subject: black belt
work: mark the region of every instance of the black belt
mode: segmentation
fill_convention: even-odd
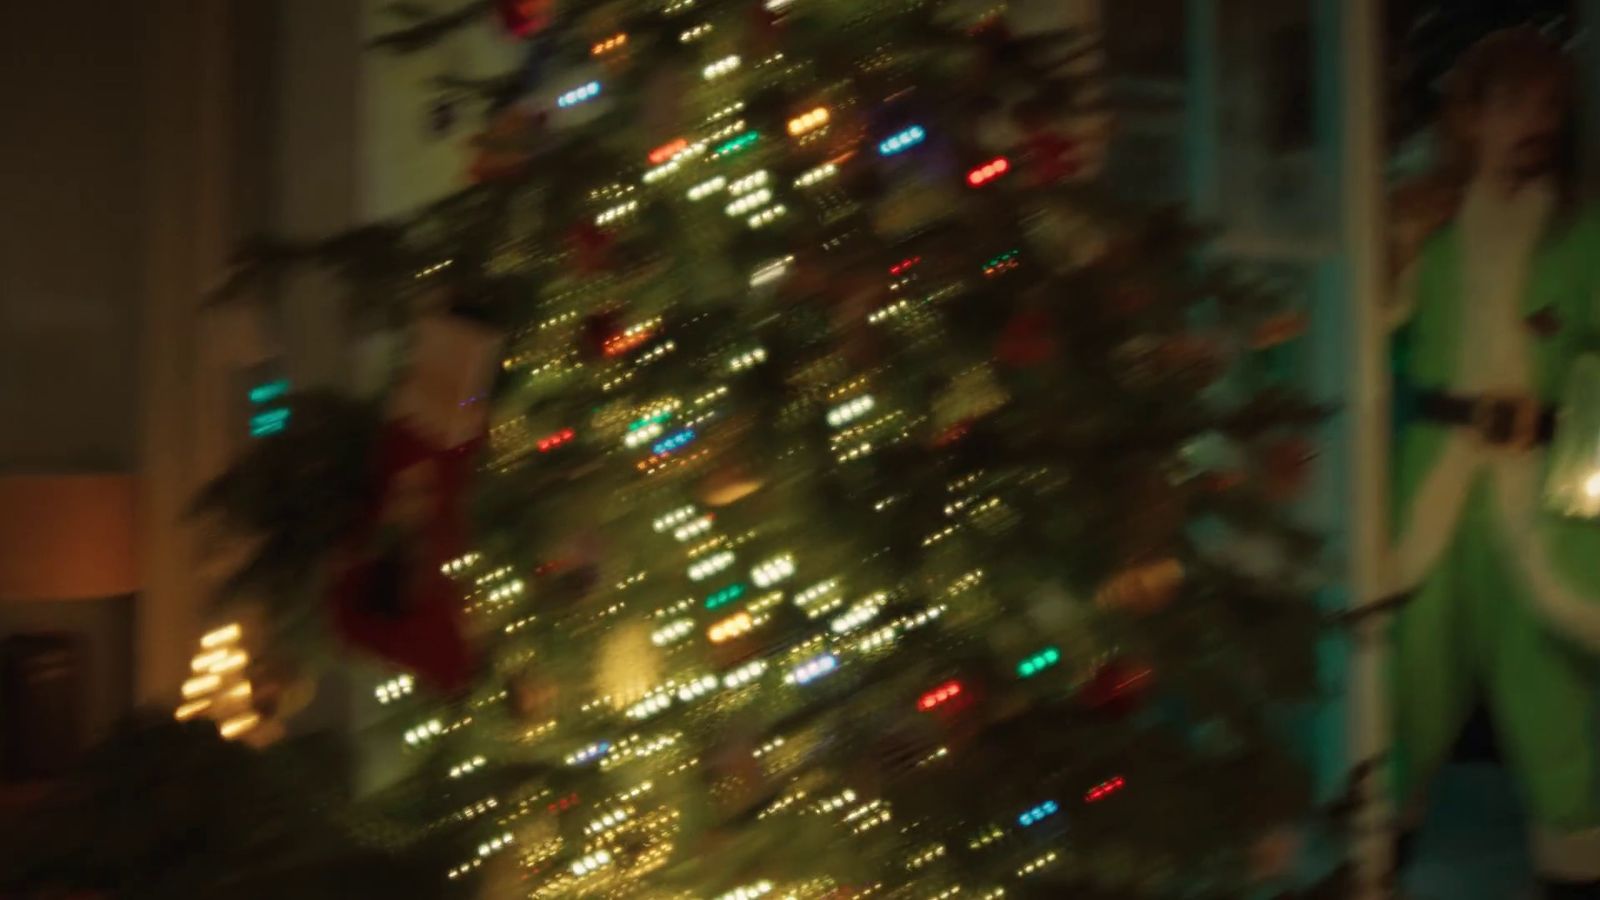
[[[1417,411],[1422,417],[1435,422],[1471,429],[1489,444],[1523,446],[1548,444],[1554,436],[1556,415],[1554,408],[1542,405],[1528,397],[1486,395],[1465,396],[1436,391],[1420,391],[1417,395]]]

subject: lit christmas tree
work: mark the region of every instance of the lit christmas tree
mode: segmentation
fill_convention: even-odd
[[[413,22],[378,43],[415,51],[488,14],[527,46],[525,66],[492,82],[447,82],[452,104],[486,106],[470,188],[415,215],[309,247],[270,247],[258,272],[298,263],[336,265],[375,320],[400,321],[410,352],[379,405],[300,394],[282,432],[268,437],[207,498],[262,539],[235,586],[273,598],[280,621],[303,621],[307,603],[344,638],[345,653],[384,659],[396,672],[375,689],[388,727],[384,754],[410,774],[366,800],[385,822],[369,836],[398,853],[423,836],[454,842],[439,881],[463,897],[1237,897],[1286,875],[1313,810],[1309,776],[1275,715],[1313,696],[1318,615],[1305,572],[1318,544],[1284,510],[1304,482],[1313,407],[1275,389],[1260,358],[1302,331],[1304,317],[1238,272],[1204,263],[1196,233],[1175,217],[1124,208],[1080,170],[1098,149],[1077,127],[1096,98],[1082,34],[1022,28],[1002,3],[832,0],[616,0],[601,2],[501,2]]]

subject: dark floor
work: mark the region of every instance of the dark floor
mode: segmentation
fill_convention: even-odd
[[[1402,878],[1407,900],[1522,900],[1535,896],[1521,815],[1514,790],[1502,767],[1487,763],[1457,763],[1443,769],[1432,790],[1433,801],[1411,865]]]

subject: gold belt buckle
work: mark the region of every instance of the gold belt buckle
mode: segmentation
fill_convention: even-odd
[[[1530,449],[1537,445],[1540,404],[1532,397],[1527,395],[1503,393],[1484,393],[1475,400],[1472,412],[1473,429],[1486,444],[1495,447],[1520,451]],[[1510,411],[1509,428],[1502,440],[1496,440],[1497,419],[1504,409]]]

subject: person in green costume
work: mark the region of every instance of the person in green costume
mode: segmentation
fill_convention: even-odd
[[[1442,132],[1443,171],[1412,211],[1438,226],[1418,229],[1392,309],[1398,362],[1392,584],[1411,595],[1397,615],[1393,656],[1394,784],[1403,812],[1416,817],[1428,784],[1477,706],[1484,706],[1529,815],[1531,852],[1547,898],[1600,900],[1600,721],[1596,717],[1600,631],[1600,524],[1559,518],[1541,505],[1547,446],[1556,426],[1555,404],[1574,359],[1596,348],[1600,327],[1600,219],[1572,199],[1562,151],[1574,78],[1561,51],[1535,32],[1521,29],[1492,34],[1465,54],[1450,78]]]

